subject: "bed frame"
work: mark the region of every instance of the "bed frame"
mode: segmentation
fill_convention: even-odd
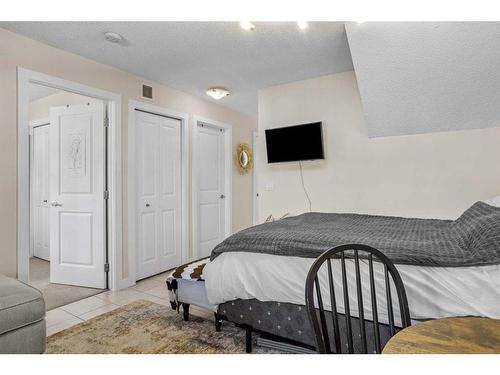
[[[300,327],[299,331],[304,330],[304,336],[308,335],[307,328],[303,328],[306,321],[301,316],[301,312],[306,312],[305,306],[301,306],[289,304],[284,304],[273,302],[261,302],[255,299],[250,300],[237,300],[225,303],[220,305],[218,310],[215,314],[216,330],[220,330],[223,322],[226,321],[235,324],[235,326],[245,330],[245,344],[247,353],[252,352],[252,339],[253,333],[257,333],[263,338],[275,344],[274,347],[280,349],[279,344],[286,345],[288,349],[293,348],[299,348],[302,350],[293,350],[291,351],[310,352],[315,352],[315,345],[309,340],[297,340],[297,335],[292,334],[290,324],[285,329],[285,325],[281,326],[283,319],[277,319],[279,309],[282,308],[290,313],[285,317],[281,313],[281,317],[288,321],[293,323]],[[284,332],[279,332],[282,328]]]
[[[252,352],[252,332],[258,333],[263,337],[279,343],[295,346],[301,349],[306,349],[310,351],[316,351],[316,339],[305,306],[288,303],[274,302],[262,302],[255,299],[237,300],[221,304],[216,315],[216,328],[224,320],[228,321],[245,330],[246,334],[246,352]],[[363,353],[362,347],[361,332],[359,332],[359,319],[351,317],[354,353]],[[388,325],[379,323],[380,341],[383,347],[390,338],[390,330]],[[340,331],[346,333],[347,328],[345,315],[338,314]],[[374,331],[373,322],[366,321],[365,326],[367,336],[372,336]],[[368,353],[376,353],[374,342],[368,342]],[[326,311],[328,325],[332,325],[331,312]],[[342,353],[347,353],[347,342],[342,342]],[[334,327],[329,327],[330,333]],[[348,334],[342,334],[344,338]]]
[[[246,353],[252,352],[253,332],[260,335],[258,340],[259,345],[294,353],[312,353],[316,351],[316,345],[314,333],[309,320],[305,306],[288,303],[274,302],[262,302],[255,299],[243,300],[239,299],[221,304],[214,314],[215,331],[220,331],[225,320],[246,331]],[[361,335],[357,318],[351,317],[355,353],[362,353]],[[382,346],[389,340],[390,336],[389,326],[379,322],[379,327]],[[189,321],[189,310],[190,304],[179,301],[183,308],[183,317],[185,321]],[[344,332],[346,328],[346,322],[344,314],[338,314],[340,330]],[[373,323],[366,322],[366,335],[373,333]],[[376,351],[373,343],[368,343],[369,353],[375,353]],[[343,343],[342,353],[347,353],[347,343]],[[327,315],[332,313],[325,311]],[[331,323],[333,319],[328,319]]]
[[[305,305],[301,305],[271,301],[267,302],[262,302],[256,299],[243,300],[239,299],[220,304],[214,314],[215,331],[220,331],[224,321],[231,322],[246,332],[246,350],[249,354],[252,350],[252,332],[260,335],[258,341],[260,345],[291,352],[305,353],[316,350],[316,339],[307,312]],[[209,307],[205,289],[204,281],[185,281],[174,279],[167,282],[167,288],[171,291],[176,291],[176,302],[171,301],[172,308],[177,311],[182,304],[183,316],[184,321],[189,321],[189,309],[191,304],[207,309],[214,309],[215,306]],[[357,318],[351,317],[354,346],[354,353],[362,353],[361,337]],[[380,341],[383,347],[390,337],[388,325],[379,323]],[[347,337],[345,318],[344,314],[338,314],[339,320],[339,327],[343,337]],[[373,322],[366,321],[366,336],[373,334]],[[373,343],[368,345],[368,353],[376,352]],[[342,352],[347,352],[346,347],[347,343],[342,343]],[[332,319],[327,316],[328,324],[332,324]],[[197,287],[198,292],[193,293],[193,286]],[[325,311],[325,315],[331,315],[330,311]],[[328,327],[330,333],[334,327]]]

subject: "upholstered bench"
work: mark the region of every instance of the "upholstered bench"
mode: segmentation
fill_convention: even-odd
[[[5,354],[24,353],[28,354],[41,353],[45,352],[46,338],[45,307],[45,303],[42,294],[36,289],[17,280],[0,275],[0,353]]]
[[[203,269],[205,264],[209,262],[209,258],[203,258],[203,259],[188,263],[176,268],[168,278],[166,282],[170,298],[170,302],[173,309],[179,309],[182,304],[184,320],[189,320],[189,306],[193,305],[216,312],[218,307],[209,303],[207,296],[203,275]]]

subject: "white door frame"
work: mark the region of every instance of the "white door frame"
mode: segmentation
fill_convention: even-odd
[[[169,117],[181,121],[181,203],[182,216],[181,229],[181,256],[182,262],[188,261],[188,245],[189,241],[188,230],[188,151],[189,144],[188,129],[188,114],[153,105],[148,103],[134,100],[129,100],[128,105],[128,164],[127,168],[128,178],[128,192],[127,196],[128,202],[128,246],[129,276],[127,280],[128,287],[134,285],[137,280],[137,253],[136,249],[137,233],[136,170],[136,166],[135,109],[140,110],[159,115]]]
[[[108,212],[108,230],[107,234],[109,270],[108,278],[110,290],[125,288],[123,276],[122,237],[122,198],[121,121],[121,95],[26,69],[18,67],[17,72],[18,125],[17,170],[17,273],[18,279],[25,282],[29,281],[29,257],[30,223],[29,164],[29,88],[30,84],[38,84],[106,101],[109,123],[108,143],[107,147],[108,157],[108,187],[109,191]]]
[[[232,234],[232,125],[194,115],[193,119],[192,136],[193,141],[192,148],[192,241],[193,255],[191,260],[198,259],[198,245],[197,241],[198,227],[198,185],[199,165],[198,161],[199,147],[199,129],[198,124],[202,123],[216,128],[223,129],[225,150],[225,193],[226,197],[225,212],[225,220],[226,224],[224,230],[224,239]]]
[[[29,175],[30,191],[29,189],[30,199],[30,245],[29,255],[31,258],[34,254],[34,240],[33,219],[32,215],[34,207],[32,199],[33,195],[33,186],[32,182],[33,166],[33,146],[34,148],[33,130],[35,127],[44,126],[50,125],[50,118],[45,118],[43,119],[33,120],[29,122],[29,147],[30,153],[29,168]]]
[[[253,157],[252,180],[252,189],[253,219],[253,225],[259,224],[258,202],[259,198],[258,175],[256,170],[257,160],[257,154],[256,150],[259,148],[258,141],[258,132],[253,130],[252,135],[252,149]]]

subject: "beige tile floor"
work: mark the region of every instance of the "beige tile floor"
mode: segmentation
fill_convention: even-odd
[[[170,271],[162,274],[140,281],[134,286],[120,291],[107,291],[55,309],[48,311],[46,315],[47,335],[48,336],[68,328],[79,323],[110,311],[134,301],[141,299],[148,300],[160,304],[170,306],[165,281]],[[189,312],[197,316],[208,319],[213,319],[213,312],[192,305]]]

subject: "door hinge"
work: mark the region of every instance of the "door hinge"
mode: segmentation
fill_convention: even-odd
[[[106,190],[104,192],[104,199],[107,200],[109,199],[109,192],[110,191]]]
[[[109,119],[110,118],[106,117],[104,119],[104,127],[107,128],[109,127]]]
[[[105,263],[104,266],[104,270],[105,272],[109,272],[110,269],[109,264],[110,263]]]

